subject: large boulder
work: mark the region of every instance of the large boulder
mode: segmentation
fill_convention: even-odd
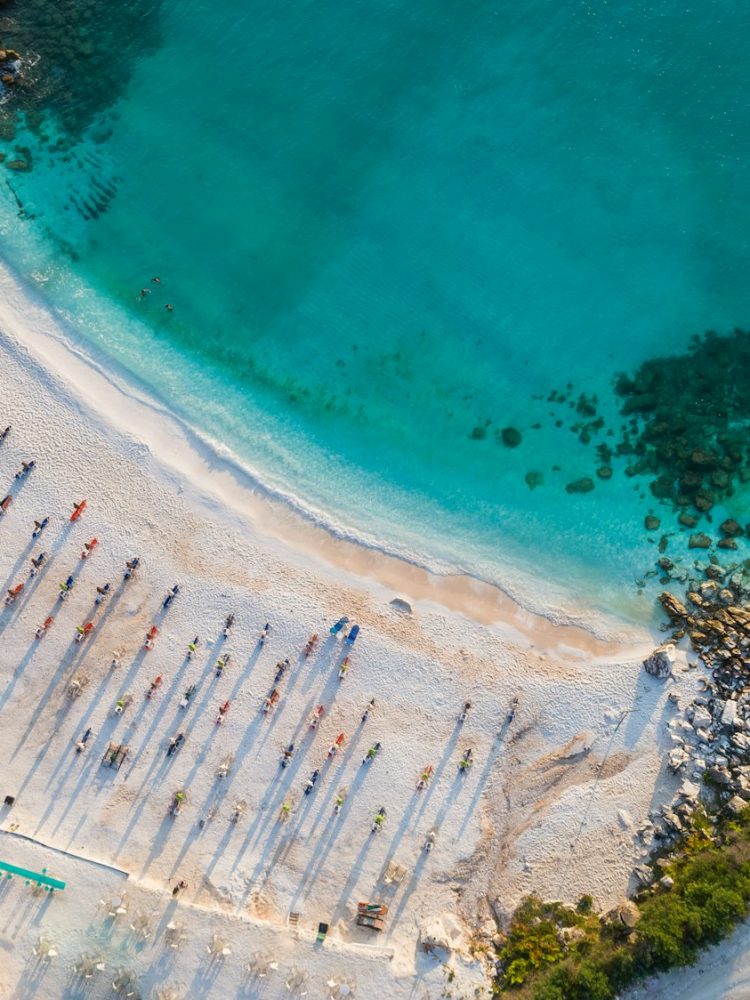
[[[640,911],[636,904],[629,900],[624,900],[612,909],[607,915],[607,919],[610,923],[622,926],[630,930],[634,929],[640,918]]]
[[[676,660],[674,644],[668,643],[657,647],[647,659],[643,661],[643,666],[648,673],[653,676],[662,679],[669,677],[672,673]]]

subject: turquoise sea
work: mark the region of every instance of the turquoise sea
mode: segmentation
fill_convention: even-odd
[[[616,474],[586,495],[568,495],[564,484],[595,472],[593,447],[618,425],[611,388],[614,375],[656,354],[682,350],[694,333],[743,325],[750,319],[750,104],[745,97],[750,8],[728,0],[588,3],[553,0],[417,4],[403,0],[213,0],[89,0],[60,25],[52,2],[13,0],[2,8],[2,42],[39,61],[29,70],[45,99],[11,137],[0,138],[0,251],[87,343],[117,361],[204,434],[227,446],[265,482],[337,528],[424,560],[467,569],[512,588],[515,566],[567,582],[573,596],[637,615],[633,582],[654,559],[642,518],[654,505],[645,483]],[[606,427],[587,445],[571,429],[572,407],[545,401],[570,383],[573,396],[596,394]],[[495,434],[509,425],[522,432],[521,445],[508,449]],[[732,514],[750,513],[746,496],[736,495]],[[6,168],[19,155],[32,163],[26,172]],[[533,490],[524,479],[532,470],[543,478]]]

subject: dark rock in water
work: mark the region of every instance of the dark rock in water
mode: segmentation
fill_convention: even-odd
[[[697,523],[698,519],[694,516],[686,512],[682,512],[679,516],[678,520],[680,524],[686,527],[690,528],[694,527]]]
[[[722,549],[729,550],[736,550],[738,547],[737,542],[733,538],[725,537],[717,541],[717,546]]]
[[[653,515],[646,515],[644,522],[645,529],[648,531],[655,531],[659,529],[661,522],[659,518]]]
[[[739,523],[735,520],[730,518],[722,522],[719,528],[722,534],[734,537],[742,534],[743,530]]]
[[[655,410],[658,400],[655,394],[649,393],[634,395],[627,400],[622,409],[623,416],[635,412],[641,412]]]
[[[694,499],[694,504],[697,509],[702,512],[705,512],[711,509],[714,505],[715,500],[713,494],[705,490],[699,490]]]
[[[485,426],[475,426],[472,430],[470,434],[470,440],[484,440],[487,435],[487,431]]]
[[[501,434],[502,443],[509,448],[514,448],[521,444],[522,440],[522,433],[513,427],[507,427],[502,429]]]
[[[691,453],[690,462],[694,467],[706,470],[711,470],[716,468],[718,464],[718,460],[717,456],[710,452],[700,449],[696,449]]]
[[[750,481],[750,463],[747,459],[747,440],[750,427],[750,331],[736,330],[725,336],[710,332],[701,337],[694,337],[685,353],[653,358],[643,363],[632,377],[619,375],[614,386],[622,400],[620,410],[626,421],[621,430],[621,442],[616,449],[618,455],[637,454],[640,461],[627,466],[628,475],[648,475],[651,492],[658,499],[676,506],[694,506],[699,513],[706,514],[717,504],[731,495],[738,482]]]
[[[613,469],[609,466],[601,466],[597,468],[597,475],[600,479],[604,480],[608,480],[612,478],[613,473]]]
[[[544,480],[542,472],[534,471],[528,471],[524,477],[526,483],[530,489],[534,489],[539,486],[543,485]]]
[[[658,546],[658,551],[661,553],[665,552],[668,546],[669,540],[669,535],[662,535],[659,541]]]
[[[697,533],[690,536],[689,543],[689,548],[693,549],[694,548],[706,549],[710,547],[711,543],[710,537],[703,533]]]
[[[565,488],[569,494],[582,493],[587,493],[595,489],[595,485],[592,479],[588,477],[584,477],[566,485]]]
[[[628,465],[625,469],[625,475],[631,478],[646,471],[646,464],[642,461]]]
[[[681,622],[687,617],[688,613],[686,608],[679,599],[670,593],[665,591],[659,596],[659,600],[666,614],[672,621]]]
[[[711,483],[718,489],[727,489],[731,484],[731,478],[728,471],[724,469],[716,469],[711,474]]]
[[[658,499],[666,499],[673,498],[675,494],[674,480],[672,476],[667,475],[663,475],[654,480],[650,485],[650,489],[653,495]]]
[[[24,172],[28,171],[32,168],[28,161],[20,159],[15,159],[6,162],[5,166],[10,169],[15,171]]]

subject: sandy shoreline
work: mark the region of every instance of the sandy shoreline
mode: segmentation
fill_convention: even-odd
[[[575,605],[560,583],[525,575],[523,603],[499,587],[469,575],[435,571],[364,542],[333,533],[311,519],[289,498],[281,501],[231,456],[222,454],[185,423],[133,383],[123,372],[112,374],[83,347],[73,342],[68,331],[48,312],[31,287],[23,285],[4,265],[0,265],[0,331],[12,335],[14,351],[22,344],[59,380],[58,392],[74,394],[91,408],[99,419],[115,423],[147,445],[157,460],[180,477],[182,487],[217,502],[250,522],[267,538],[276,540],[288,553],[303,554],[357,580],[365,579],[414,599],[432,601],[484,625],[507,625],[539,649],[569,648],[571,655],[611,655],[626,642],[647,643],[646,630],[593,609]]]
[[[590,891],[606,907],[626,894],[633,864],[643,856],[633,830],[659,802],[671,796],[674,780],[663,773],[662,721],[668,690],[641,672],[650,636],[631,631],[625,644],[599,640],[580,626],[558,625],[522,609],[499,591],[470,580],[442,578],[346,542],[325,544],[239,485],[229,467],[210,468],[208,454],[195,449],[179,423],[121,391],[44,329],[51,322],[17,290],[0,309],[0,419],[15,429],[0,451],[0,475],[17,495],[0,524],[0,577],[6,589],[27,576],[29,557],[43,546],[50,561],[13,608],[0,614],[0,704],[6,724],[0,738],[3,792],[17,798],[0,823],[55,847],[115,865],[167,906],[169,885],[184,876],[195,931],[190,960],[200,973],[207,929],[218,912],[230,918],[251,953],[258,921],[294,963],[287,914],[301,912],[300,932],[308,936],[322,919],[330,924],[328,944],[364,982],[384,948],[390,955],[377,987],[384,998],[412,996],[416,983],[440,990],[448,964],[468,992],[483,978],[482,964],[469,954],[469,937],[495,913],[502,917],[529,891],[571,899]],[[78,931],[55,930],[67,962],[81,946],[80,927],[98,926],[90,900],[109,889],[94,878],[90,892],[54,900]],[[343,612],[363,626],[345,682],[336,677],[343,651],[326,629]],[[354,921],[357,899],[389,899],[387,932],[374,942]],[[265,721],[258,709],[284,656],[293,663],[277,713]],[[114,584],[91,641],[72,645],[74,627],[92,616],[96,584]],[[456,943],[436,961],[418,943],[436,925],[458,927]],[[17,982],[37,926],[29,921],[7,945],[16,950],[8,985]],[[133,748],[120,774],[99,766],[102,753],[114,738]],[[189,789],[189,805],[177,821],[165,816],[170,797],[179,785]],[[219,996],[239,995],[240,958],[223,972]],[[147,984],[159,973],[150,954],[127,954]],[[136,582],[122,588],[122,563],[137,553],[144,564]],[[237,755],[232,779],[217,787],[215,769],[228,752]],[[69,600],[60,606],[57,583],[73,571],[79,578]],[[52,516],[41,546],[29,539],[33,518]],[[166,615],[158,611],[165,592],[178,579],[183,592]],[[389,886],[382,877],[391,860],[407,869],[404,882]],[[188,734],[183,751],[166,758],[167,739],[180,728]],[[20,485],[12,478],[21,461],[34,457],[38,468]],[[156,619],[161,631],[154,652],[143,653],[143,636]],[[288,771],[279,771],[280,748],[292,741],[298,750]],[[52,612],[57,621],[42,643],[33,640],[34,628]],[[317,703],[327,706],[319,731],[309,731],[305,721]],[[230,650],[234,661],[220,679],[213,671],[220,649]],[[414,789],[418,771],[430,763],[435,773],[426,792]],[[71,505],[86,496],[89,506],[80,523],[69,525]],[[340,731],[348,735],[342,755],[329,759],[325,751]],[[389,818],[382,833],[370,835],[372,816],[383,805]],[[364,768],[360,759],[375,740],[384,748],[375,764]],[[342,786],[349,791],[339,822],[331,815],[334,797]],[[188,712],[178,708],[180,693],[192,682],[198,690]],[[112,715],[114,702],[127,691],[135,700],[123,717]],[[230,610],[238,621],[225,647],[218,634]],[[100,544],[90,560],[80,563],[82,542],[95,535]],[[165,680],[156,700],[145,701],[144,692],[157,673]],[[65,694],[72,678],[84,676],[84,694],[73,701]],[[84,756],[72,747],[89,725],[95,734]],[[299,654],[312,631],[322,638],[309,661]],[[301,790],[313,767],[322,775],[310,799]],[[389,603],[397,595],[412,602],[413,615],[399,614]],[[193,662],[185,661],[186,644],[198,633],[203,642]],[[232,702],[226,724],[215,726],[216,709],[226,698]],[[242,797],[247,810],[236,826],[229,821],[234,801]],[[274,624],[268,648],[256,646],[263,622]],[[279,808],[290,796],[294,819],[279,825]],[[463,776],[457,764],[469,746],[475,765]],[[378,704],[373,719],[360,723],[362,709],[373,696]],[[433,852],[422,850],[429,829],[439,831]],[[456,717],[466,699],[474,704],[463,726]],[[520,705],[512,725],[503,723],[514,697]],[[217,812],[204,829],[198,823],[214,803]],[[121,649],[121,667],[110,669],[112,650]]]

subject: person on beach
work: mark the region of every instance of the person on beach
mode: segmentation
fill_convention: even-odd
[[[229,664],[231,657],[229,653],[225,653],[217,661],[215,671],[216,678],[217,677],[221,676],[225,667]]]
[[[6,513],[9,507],[12,502],[13,498],[11,494],[7,494],[0,503],[0,515]]]
[[[139,558],[135,557],[134,558],[126,562],[126,568],[123,579],[127,581],[132,578],[139,566],[140,562]]]
[[[29,474],[35,467],[35,461],[33,460],[29,462],[22,461],[21,465],[21,469],[15,474],[15,479],[19,480]]]
[[[368,704],[361,718],[361,722],[363,723],[367,721],[371,713],[375,707],[375,700],[373,697]]]
[[[162,607],[164,610],[168,609],[175,598],[179,594],[180,590],[179,584],[175,584],[168,592],[163,602]]]
[[[198,636],[195,636],[192,642],[188,643],[186,658],[189,662],[197,650],[200,640]]]
[[[228,638],[235,621],[235,617],[234,613],[230,613],[226,618],[224,627],[222,635],[224,639]]]
[[[260,647],[263,647],[265,643],[269,636],[271,628],[270,623],[267,622],[263,628],[260,633],[258,642]]]
[[[279,661],[276,666],[275,683],[278,683],[281,679],[286,671],[290,666],[290,662],[287,658],[283,661]]]
[[[102,586],[97,586],[96,590],[97,592],[97,596],[95,600],[95,605],[100,606],[106,599],[109,594],[111,587],[109,581]]]
[[[386,818],[386,811],[385,807],[381,806],[374,818],[372,828],[371,827],[372,832],[377,832],[382,826]]]
[[[424,790],[427,786],[433,773],[433,768],[431,764],[430,766],[425,767],[421,773],[416,786],[417,790]]]
[[[46,552],[42,552],[36,557],[31,557],[32,568],[30,572],[30,578],[34,578],[45,561],[46,559]]]
[[[49,523],[49,517],[45,517],[42,521],[35,520],[34,523],[35,527],[32,533],[32,538],[38,537],[45,529]]]
[[[70,517],[70,521],[74,522],[78,521],[85,509],[87,505],[87,501],[85,499],[81,501],[74,504],[73,512]]]
[[[175,886],[172,891],[172,895],[176,896],[182,891],[188,887],[188,883],[184,880],[180,880]]]
[[[4,442],[8,436],[12,428],[9,424],[0,435],[0,442]]]
[[[363,759],[362,763],[365,764],[372,762],[378,754],[381,748],[381,743],[377,742],[367,750],[365,757]]]

